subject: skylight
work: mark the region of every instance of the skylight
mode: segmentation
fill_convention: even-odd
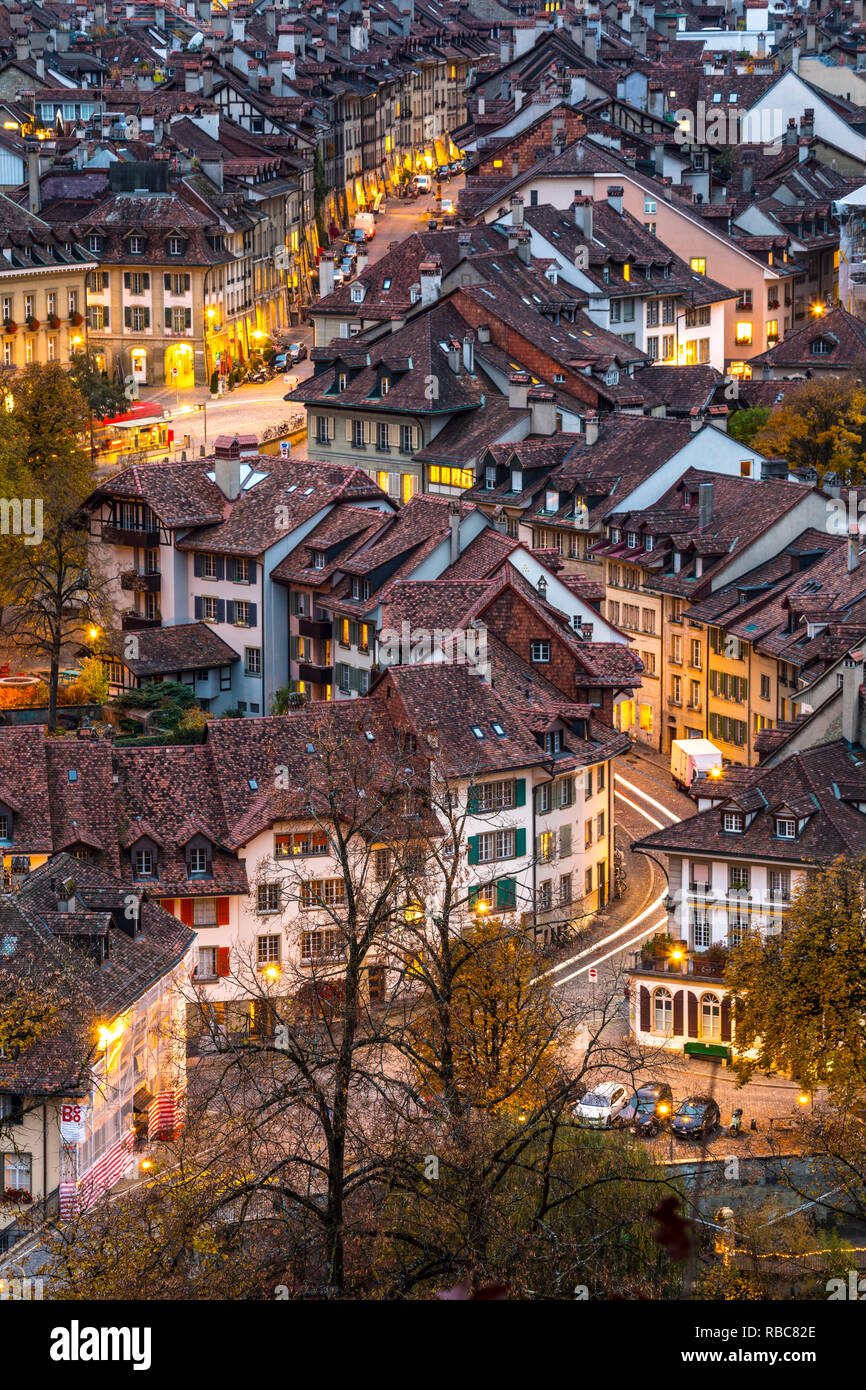
[[[372,731],[368,730],[365,730],[365,737],[368,742],[373,742],[375,737]]]
[[[494,732],[497,737],[505,737],[505,731],[502,725],[497,721],[493,721],[491,725]]]
[[[74,783],[78,781],[78,771],[74,769],[69,769],[67,774],[69,783]]]
[[[485,736],[483,729],[478,725],[472,725],[471,730],[474,736],[479,740],[483,740]]]
[[[256,779],[250,778],[248,781],[248,786],[251,791],[258,791],[258,783]]]

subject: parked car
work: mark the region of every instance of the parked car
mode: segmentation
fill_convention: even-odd
[[[300,362],[308,357],[308,348],[303,342],[293,342],[288,345],[288,355],[293,364]]]
[[[432,189],[432,176],[429,174],[419,174],[415,176],[414,184],[420,194],[429,193]]]
[[[340,263],[344,278],[344,282],[349,280],[355,274],[355,263],[354,258],[345,256]]]
[[[642,1083],[619,1116],[619,1123],[630,1126],[632,1132],[650,1138],[663,1126],[669,1124],[673,1110],[673,1100],[671,1088],[667,1083],[650,1081]]]
[[[573,1117],[582,1126],[593,1128],[610,1128],[627,1102],[628,1094],[625,1086],[614,1082],[604,1082],[592,1088],[573,1108]]]
[[[721,1117],[719,1107],[712,1098],[700,1094],[685,1098],[671,1119],[671,1131],[680,1138],[692,1138],[707,1139],[719,1125]]]
[[[463,166],[461,162],[455,161],[450,166],[450,171],[453,177],[462,172]]]

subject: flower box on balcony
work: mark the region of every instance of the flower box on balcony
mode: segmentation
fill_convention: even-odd
[[[35,332],[39,330],[40,326],[40,321],[34,315],[30,315],[26,320],[26,327],[28,331]]]
[[[32,1204],[32,1195],[29,1190],[21,1188],[22,1189],[7,1189],[0,1194],[0,1205],[5,1206],[20,1206]]]
[[[83,326],[84,320],[83,315],[78,312],[73,312],[69,317],[70,322],[75,328]]]
[[[49,328],[55,331],[61,328],[61,320],[57,314],[53,314],[48,317],[47,323]]]
[[[14,320],[6,319],[3,324],[5,334],[13,334],[17,332],[18,325]]]

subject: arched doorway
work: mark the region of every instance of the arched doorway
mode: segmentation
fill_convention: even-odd
[[[192,347],[187,343],[171,345],[165,352],[165,380],[166,384],[178,390],[186,390],[194,388],[194,363]]]
[[[131,351],[131,364],[133,380],[137,383],[145,384],[147,379],[147,356],[146,351],[142,348],[133,348]]]

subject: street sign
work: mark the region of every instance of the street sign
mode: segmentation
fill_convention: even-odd
[[[590,967],[588,971],[588,977],[591,982],[595,982],[597,978],[598,973],[596,967]]]

